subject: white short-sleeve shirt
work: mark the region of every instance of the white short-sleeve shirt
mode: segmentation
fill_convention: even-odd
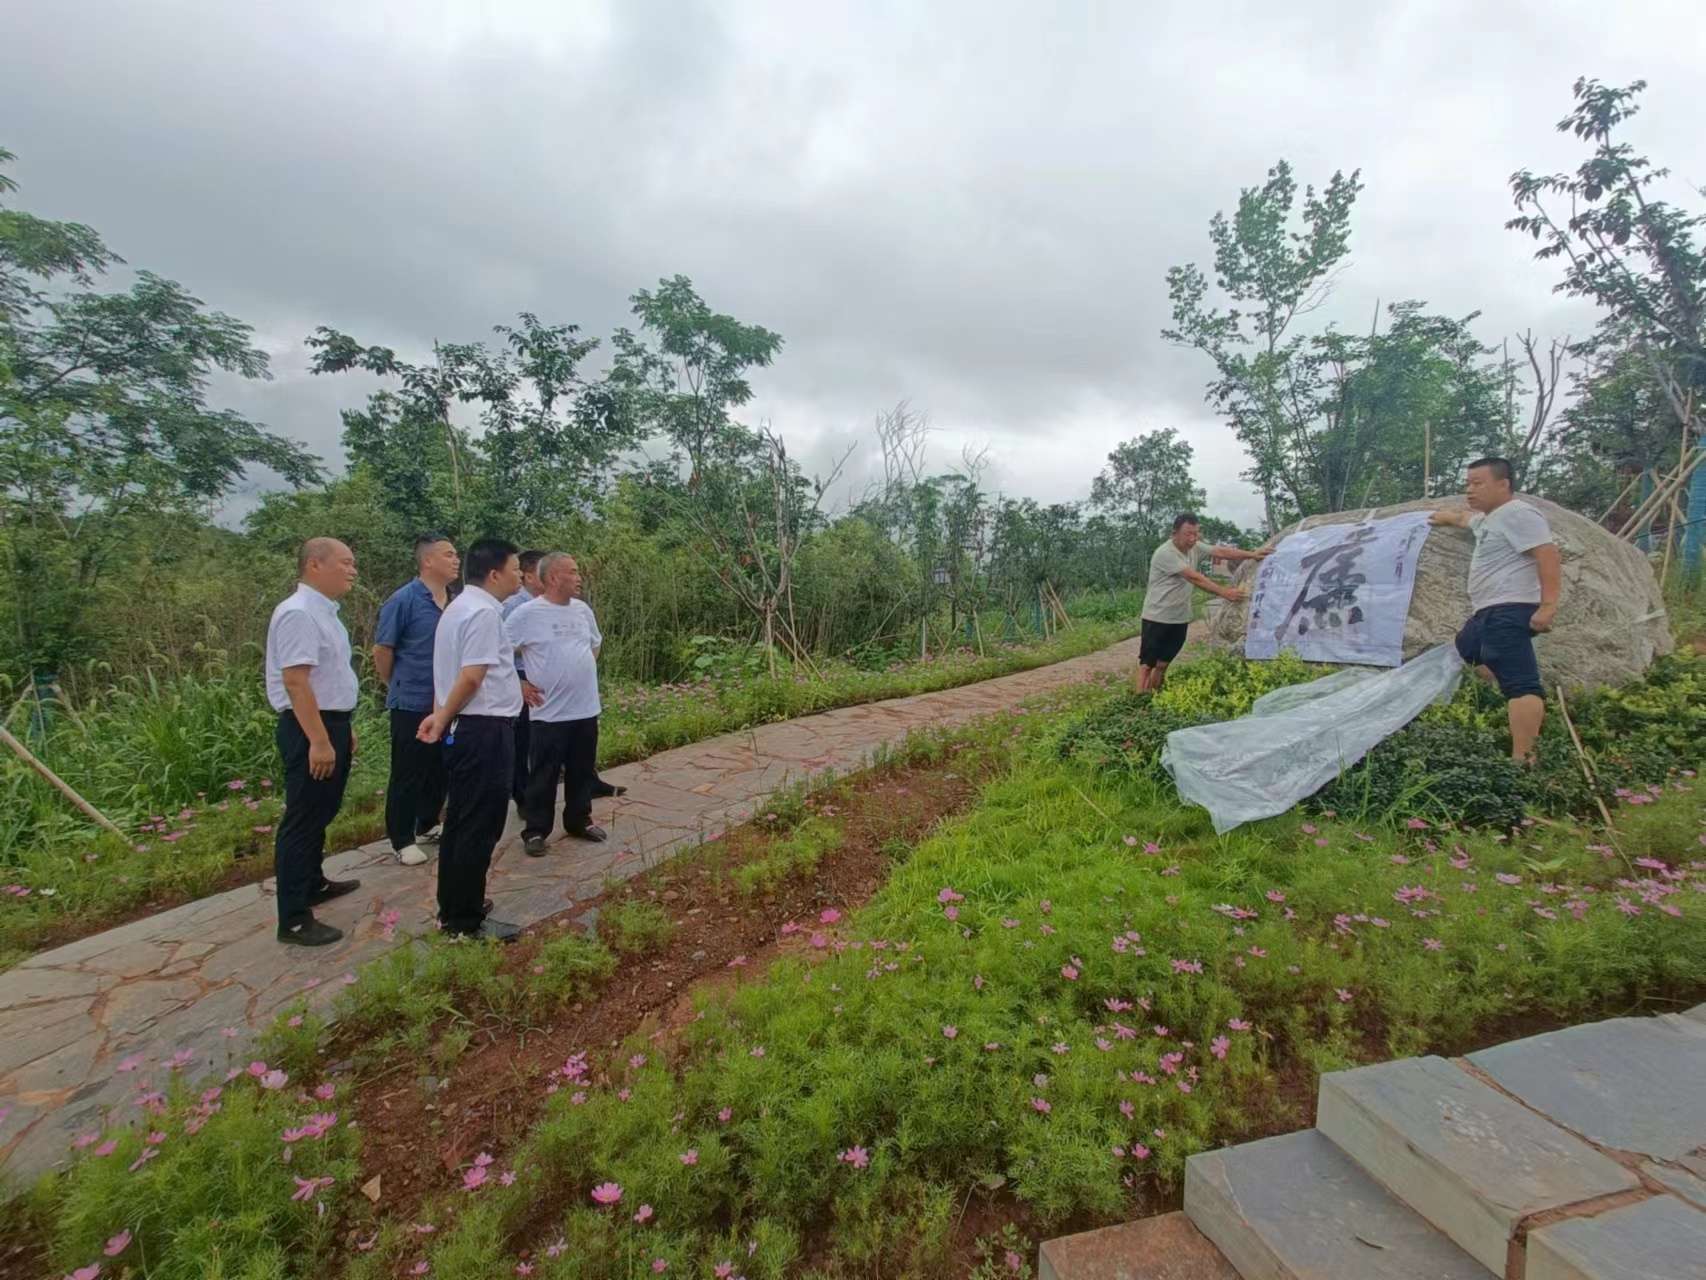
[[[444,612],[433,635],[432,656],[433,706],[442,708],[463,667],[486,667],[486,676],[458,715],[520,715],[522,711],[522,684],[515,676],[515,647],[503,625],[503,609],[486,590],[469,583]]]
[[[444,705],[461,670],[468,666],[485,666],[485,677],[459,715],[519,716],[523,704],[514,661],[514,647],[508,636],[498,601],[483,589],[470,583],[443,612],[435,634],[433,665],[435,707]]]
[[[339,604],[304,583],[299,583],[295,592],[276,607],[269,622],[265,652],[265,686],[270,705],[281,713],[291,708],[283,677],[284,669],[303,665],[309,668],[309,684],[322,711],[353,711],[359,696],[359,680],[352,666],[349,635],[339,616]]]
[[[1542,598],[1538,566],[1531,551],[1554,540],[1546,518],[1536,507],[1513,498],[1488,513],[1473,516],[1470,526],[1475,542],[1468,577],[1468,591],[1474,612],[1499,604],[1539,604]]]
[[[530,710],[530,718],[545,723],[591,718],[601,713],[595,652],[603,643],[593,610],[579,598],[559,606],[543,596],[521,605],[505,622],[529,682],[540,689],[546,701]]]

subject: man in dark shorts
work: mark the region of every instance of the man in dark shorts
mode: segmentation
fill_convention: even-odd
[[[1561,557],[1543,513],[1514,496],[1511,464],[1503,458],[1487,457],[1469,464],[1466,508],[1434,511],[1431,523],[1469,529],[1476,539],[1467,581],[1473,615],[1455,638],[1458,654],[1507,698],[1513,760],[1531,764],[1545,714],[1545,701],[1532,636],[1548,631],[1554,622],[1561,586]]]
[[[1140,663],[1136,684],[1138,692],[1159,690],[1164,682],[1166,666],[1175,659],[1185,643],[1192,614],[1193,585],[1229,601],[1240,602],[1248,597],[1244,589],[1223,586],[1204,576],[1212,561],[1261,560],[1271,553],[1270,547],[1251,552],[1236,547],[1200,545],[1200,523],[1193,513],[1181,513],[1175,518],[1171,537],[1157,548],[1151,559],[1147,589],[1141,614]]]

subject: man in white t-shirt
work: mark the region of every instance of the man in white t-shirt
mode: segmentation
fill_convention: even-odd
[[[1475,538],[1467,585],[1473,614],[1455,639],[1458,653],[1486,679],[1496,684],[1507,701],[1513,759],[1530,764],[1544,720],[1545,702],[1533,641],[1534,634],[1551,630],[1561,590],[1561,556],[1543,513],[1514,496],[1511,464],[1504,458],[1488,457],[1470,463],[1467,480],[1467,508],[1432,512],[1430,523],[1469,529]]]
[[[552,810],[560,785],[564,794],[563,824],[569,836],[601,843],[608,835],[591,821],[600,710],[596,658],[603,641],[592,608],[576,597],[582,583],[575,560],[563,552],[552,552],[541,561],[539,571],[544,593],[515,610],[507,622],[519,664],[528,673],[522,689],[530,708],[531,744],[529,779],[522,808],[524,853],[542,857],[553,823]]]
[[[521,578],[515,545],[498,539],[475,541],[464,562],[468,585],[443,612],[435,634],[433,650],[434,709],[416,732],[422,743],[443,742],[448,801],[439,848],[437,896],[439,922],[447,936],[490,936],[508,942],[520,933],[516,926],[488,919],[492,904],[483,897],[492,854],[505,826],[512,780],[515,724],[523,705],[514,652],[501,613],[500,601],[515,591]]]
[[[269,703],[279,715],[275,735],[283,763],[285,808],[275,833],[275,868],[279,942],[316,947],[336,942],[343,936],[338,928],[316,920],[311,908],[359,888],[359,880],[329,880],[323,873],[325,831],[340,809],[356,743],[352,717],[360,693],[348,633],[339,616],[339,601],[357,580],[352,549],[337,539],[321,537],[305,541],[298,555],[298,584],[295,592],[276,607],[269,622],[265,651],[265,685]]]
[[[1161,690],[1167,668],[1185,645],[1193,610],[1193,586],[1233,603],[1244,601],[1248,594],[1244,587],[1225,587],[1205,576],[1213,561],[1262,560],[1272,553],[1269,547],[1251,551],[1229,546],[1203,546],[1200,541],[1200,522],[1195,514],[1186,512],[1175,517],[1170,538],[1159,545],[1152,554],[1142,610],[1139,667],[1134,684],[1138,692]]]

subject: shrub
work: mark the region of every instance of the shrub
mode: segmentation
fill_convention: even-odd
[[[676,926],[662,907],[654,903],[631,899],[623,899],[607,906],[601,911],[597,925],[599,934],[615,951],[624,955],[638,955],[661,947],[673,936]]]

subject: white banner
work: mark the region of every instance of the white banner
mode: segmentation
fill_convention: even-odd
[[[1251,659],[1272,658],[1287,649],[1310,661],[1393,667],[1401,665],[1403,633],[1414,585],[1415,561],[1428,532],[1428,511],[1416,511],[1382,519],[1319,526],[1286,536],[1259,568],[1251,595],[1245,653]]]

